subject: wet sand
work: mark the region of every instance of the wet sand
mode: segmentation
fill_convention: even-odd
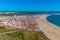
[[[49,15],[41,15],[43,16],[39,16],[41,17],[37,19],[38,25],[39,23],[39,29],[40,27],[41,31],[43,31],[46,36],[51,40],[60,40],[60,28],[57,26],[53,24],[48,22],[46,19],[46,17]]]

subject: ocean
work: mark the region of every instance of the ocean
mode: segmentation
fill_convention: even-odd
[[[52,15],[50,16],[49,16],[46,18],[48,22],[52,23],[60,27],[60,15]]]

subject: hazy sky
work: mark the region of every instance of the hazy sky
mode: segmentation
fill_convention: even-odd
[[[60,1],[58,0],[0,0],[0,12],[1,10],[6,11],[60,11]]]

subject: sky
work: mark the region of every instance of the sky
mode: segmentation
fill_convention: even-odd
[[[0,11],[60,11],[60,0],[0,0]]]

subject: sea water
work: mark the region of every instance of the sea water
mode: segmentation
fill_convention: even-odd
[[[60,15],[52,15],[50,16],[49,16],[46,18],[48,22],[52,23],[60,27]]]

